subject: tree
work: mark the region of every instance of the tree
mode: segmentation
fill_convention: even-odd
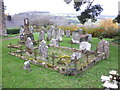
[[[77,17],[79,21],[83,24],[85,24],[85,22],[87,22],[90,18],[92,23],[93,22],[97,21],[96,17],[100,15],[103,10],[104,9],[100,6],[102,5],[96,4],[98,5],[92,5],[94,1],[95,0],[74,0],[74,9],[77,11],[81,11],[81,9],[80,9],[83,5],[87,5],[86,9],[82,11],[80,15],[78,16]],[[67,3],[65,4],[68,4],[73,0],[63,0]]]
[[[115,23],[113,23],[112,19],[105,19],[100,22],[100,26],[105,28],[106,29],[115,28],[113,29],[118,29],[118,25]]]

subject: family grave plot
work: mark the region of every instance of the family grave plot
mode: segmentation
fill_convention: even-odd
[[[14,45],[12,44],[8,45],[8,48],[10,48],[10,50],[9,54],[12,55],[16,56],[23,59],[24,60],[29,60],[30,62],[31,63],[39,65],[44,67],[50,69],[57,71],[62,74],[66,75],[70,75],[75,76],[80,72],[82,72],[88,69],[92,66],[96,64],[99,61],[109,57],[109,45],[107,41],[103,40],[101,40],[98,44],[98,46],[96,50],[92,51],[90,50],[91,46],[91,44],[87,42],[82,44],[84,45],[84,44],[88,45],[83,50],[72,48],[60,46],[49,45],[48,46],[44,40],[41,41],[39,46],[35,47],[32,42],[32,41],[29,36],[28,39],[27,37],[28,41],[26,41],[26,47],[23,46],[25,45]],[[25,52],[30,52],[28,53],[32,55],[29,55]],[[104,48],[105,47],[107,48]]]

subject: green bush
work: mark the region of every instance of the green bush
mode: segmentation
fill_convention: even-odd
[[[19,28],[10,28],[8,29],[7,30],[7,34],[17,34],[21,31],[20,30]]]

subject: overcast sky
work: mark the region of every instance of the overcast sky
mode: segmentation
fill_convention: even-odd
[[[7,10],[5,12],[13,15],[14,14],[21,13],[19,12],[32,11],[48,11],[52,13],[78,13],[80,12],[76,12],[73,6],[73,2],[69,4],[67,4],[63,1],[65,0],[4,0],[5,6],[7,6]],[[98,4],[102,5],[102,6],[104,10],[102,13],[102,15],[117,15],[118,13],[118,1],[120,1],[120,0],[95,0],[94,4]]]

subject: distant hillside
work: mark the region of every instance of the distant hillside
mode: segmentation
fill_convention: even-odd
[[[12,17],[10,22],[9,19],[8,21],[6,16],[6,27],[9,28],[18,28],[25,23],[23,22],[24,20],[24,18],[29,18],[30,22],[30,23],[35,20],[39,20],[43,19],[44,21],[44,18],[46,22],[46,19],[50,19],[48,20],[54,22],[54,23],[59,25],[61,23],[62,24],[66,24],[62,21],[65,21],[66,23],[67,19],[66,19],[62,16],[58,16],[54,15],[49,12],[45,11],[27,11],[29,12],[24,12],[10,16]]]
[[[35,20],[40,23],[43,23],[43,20],[44,20],[44,24],[48,19],[51,23],[52,22],[57,25],[68,25],[73,24],[78,25],[76,24],[82,25],[77,18],[77,15],[79,14],[65,13],[51,13],[47,11],[30,11],[26,12],[21,12],[23,13],[16,14],[12,16],[11,15],[12,19],[11,21],[7,20],[7,17],[6,20],[6,27],[9,28],[18,28],[25,23],[23,22],[24,18],[29,18],[30,22],[30,23],[34,21],[35,23]],[[94,25],[99,23],[100,20],[108,18],[112,18],[112,19],[116,17],[117,16],[102,15],[101,15],[97,17],[98,21],[99,22],[93,23],[89,22],[84,25],[89,25],[93,24],[91,25],[95,24]],[[40,21],[41,19],[42,21]]]

